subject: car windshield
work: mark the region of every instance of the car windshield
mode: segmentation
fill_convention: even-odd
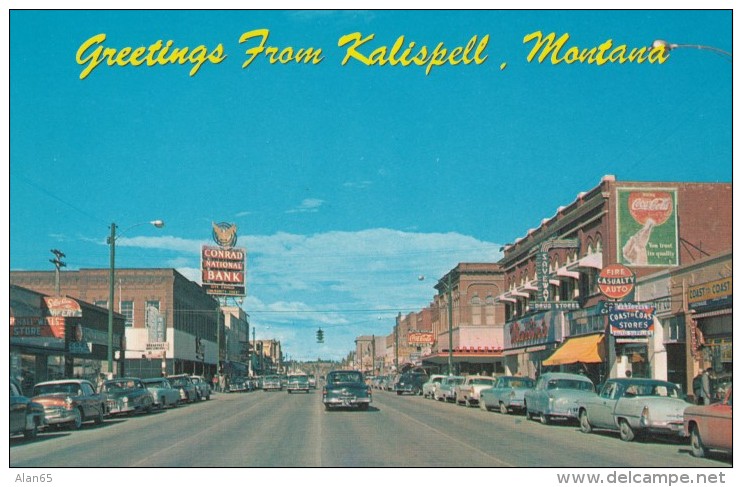
[[[534,387],[534,381],[530,379],[526,378],[519,378],[515,379],[509,379],[504,382],[504,387],[519,388],[530,388]]]
[[[80,385],[76,383],[60,383],[56,384],[39,384],[34,387],[34,396],[52,394],[62,394],[81,395],[82,391]]]
[[[142,384],[136,381],[132,380],[115,380],[113,381],[108,381],[104,382],[101,388],[101,391],[110,391],[118,389],[142,389]]]
[[[308,377],[306,376],[292,376],[288,378],[290,381],[299,382],[306,382],[308,381]]]
[[[361,373],[353,372],[345,372],[341,373],[335,373],[330,375],[329,381],[332,383],[353,383],[362,382],[363,378]]]
[[[148,389],[157,388],[168,388],[168,384],[167,381],[161,380],[157,380],[159,381],[149,381],[145,383],[145,385]]]
[[[181,386],[185,385],[190,384],[190,382],[187,378],[183,377],[179,377],[177,378],[173,378],[171,379],[171,383],[175,386]]]
[[[483,384],[488,385],[492,384],[495,380],[488,378],[479,378],[471,380],[471,384],[477,385],[478,383],[479,385]]]
[[[594,387],[592,383],[585,381],[573,379],[551,379],[547,384],[547,389],[569,389],[589,391],[593,391]]]
[[[461,384],[463,383],[465,379],[462,377],[458,378],[452,378],[448,379],[448,383],[453,385],[457,384]]]

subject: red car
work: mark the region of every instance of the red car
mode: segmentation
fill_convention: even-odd
[[[707,456],[709,450],[719,450],[725,452],[732,453],[732,388],[730,387],[723,401],[707,405],[690,406],[684,410],[684,426],[686,436],[690,436],[691,450],[693,456],[700,457]]]

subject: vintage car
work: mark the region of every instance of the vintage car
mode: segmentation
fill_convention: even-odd
[[[332,371],[327,374],[326,382],[322,390],[322,401],[326,410],[337,407],[357,408],[361,410],[367,410],[372,399],[371,387],[366,384],[362,373],[354,370],[337,370]]]
[[[455,386],[464,382],[465,378],[464,376],[455,376],[446,376],[435,389],[433,396],[435,400],[447,402],[456,400],[455,395]]]
[[[197,401],[197,394],[195,386],[188,374],[177,374],[167,377],[173,387],[179,390],[181,403],[191,403]]]
[[[10,435],[23,434],[26,438],[31,439],[35,438],[40,430],[46,426],[44,406],[39,403],[35,402],[24,396],[19,382],[11,379],[10,384],[9,418],[10,428]]]
[[[488,389],[482,390],[480,394],[479,407],[484,410],[496,409],[503,414],[508,414],[509,412],[524,411],[524,396],[526,391],[532,389],[535,385],[535,381],[529,377],[509,376],[502,376],[497,378],[494,386]]]
[[[98,424],[102,423],[107,412],[105,395],[96,392],[95,387],[90,381],[79,379],[62,379],[60,380],[48,381],[39,383],[34,386],[32,401],[43,404],[46,421],[51,426],[66,425],[72,429],[79,429],[83,422],[91,420]]]
[[[394,385],[394,389],[399,396],[405,393],[409,393],[415,395],[420,395],[422,392],[422,387],[428,378],[427,374],[415,372],[413,372],[401,374]]]
[[[235,392],[246,392],[250,390],[250,383],[247,377],[239,376],[234,376],[229,384],[228,392],[232,393]]]
[[[591,397],[596,396],[593,382],[586,376],[579,374],[555,372],[542,374],[537,380],[533,389],[527,390],[524,394],[524,404],[527,419],[538,417],[543,424],[548,424],[552,419],[567,420],[578,420],[578,402]]]
[[[422,386],[422,394],[424,398],[428,398],[432,399],[434,396],[434,392],[438,385],[446,376],[442,374],[432,374],[428,379]]]
[[[493,387],[495,383],[495,378],[486,376],[472,375],[465,378],[464,382],[455,386],[454,391],[455,400],[457,404],[469,407],[479,404],[479,400],[481,391]]]
[[[264,376],[262,382],[262,387],[263,391],[281,391],[283,388],[282,382],[280,376]]]
[[[195,387],[198,400],[204,399],[209,401],[211,394],[211,388],[209,384],[204,377],[192,375],[190,378]]]
[[[308,380],[310,388],[316,389],[317,387],[317,382],[316,378],[314,374],[310,374],[309,376],[308,374]]]
[[[732,454],[732,389],[730,385],[722,402],[705,405],[689,406],[684,411],[683,417],[685,434],[690,436],[691,454],[697,457],[706,457],[710,450],[718,450]]]
[[[153,407],[154,401],[150,392],[139,378],[127,377],[114,379],[104,381],[100,388],[100,392],[105,394],[108,413],[111,415],[130,415],[136,413],[150,413]]]
[[[162,377],[160,378],[153,378],[143,379],[142,382],[150,393],[153,399],[153,406],[159,408],[172,407],[176,407],[179,405],[181,398],[179,389],[174,388],[168,379]]]
[[[581,431],[588,434],[593,430],[602,430],[617,431],[622,441],[631,441],[639,434],[653,434],[680,437],[684,435],[683,424],[683,412],[689,404],[685,399],[681,390],[676,384],[661,380],[637,378],[614,378],[606,381],[598,395],[584,398],[579,401],[579,418]]]
[[[288,393],[290,394],[293,392],[302,391],[308,393],[310,388],[309,383],[309,379],[307,375],[299,374],[295,375],[289,375],[286,388]]]

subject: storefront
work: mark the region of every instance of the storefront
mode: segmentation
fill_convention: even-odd
[[[541,373],[542,362],[551,355],[562,339],[563,334],[564,312],[558,311],[548,311],[534,314],[506,323],[505,328],[504,339],[506,360],[505,364],[509,374],[518,374],[526,376],[535,377]]]
[[[731,374],[732,370],[733,317],[732,308],[732,276],[688,287],[687,299],[691,317],[691,326],[694,333],[693,337],[698,360],[701,367],[713,367],[714,375]]]
[[[22,383],[24,391],[30,390],[34,384],[47,380],[75,377],[96,381],[101,373],[108,373],[107,351],[108,335],[108,310],[68,297],[51,297],[18,286],[10,285],[10,374]],[[112,339],[117,350],[123,342],[124,317],[116,312],[114,318]],[[117,361],[112,372],[117,373]]]

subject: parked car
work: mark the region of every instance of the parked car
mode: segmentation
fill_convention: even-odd
[[[496,381],[495,378],[487,376],[471,375],[473,376],[467,376],[463,382],[454,387],[454,396],[457,404],[469,407],[480,404],[479,403],[480,394],[482,390],[493,387]]]
[[[361,410],[367,410],[372,399],[371,387],[365,384],[364,378],[361,372],[353,370],[336,370],[328,373],[325,385],[322,390],[322,401],[327,411],[334,407],[346,407],[357,408]]]
[[[566,420],[577,420],[579,412],[578,402],[596,395],[593,382],[584,375],[577,374],[556,372],[557,373],[544,373],[537,380],[533,389],[524,392],[524,404],[527,419],[538,417],[543,424],[547,424],[555,419]]]
[[[229,384],[228,392],[232,393],[233,392],[247,392],[249,389],[249,380],[245,377],[237,376],[233,377]]]
[[[404,393],[409,393],[415,395],[420,395],[422,392],[422,387],[428,377],[426,373],[413,372],[415,373],[404,373],[400,375],[397,381],[394,385],[394,389],[398,395],[402,395]]]
[[[280,376],[265,376],[262,381],[262,387],[263,391],[281,391],[283,388],[282,381]]]
[[[95,387],[90,381],[79,379],[62,379],[60,380],[48,381],[39,383],[34,386],[32,401],[43,404],[46,421],[51,426],[65,425],[75,430],[80,428],[84,422],[92,420],[97,424],[102,423],[107,412],[105,395],[96,392]]]
[[[197,398],[197,394],[195,386],[191,380],[190,376],[187,374],[178,374],[167,377],[173,387],[179,390],[181,401],[181,403],[190,403],[195,402]]]
[[[150,393],[153,399],[153,406],[158,408],[173,407],[178,407],[180,400],[180,390],[173,387],[169,380],[166,378],[150,378],[146,379],[143,379],[142,382]]]
[[[287,391],[290,395],[293,392],[301,391],[309,393],[309,378],[305,375],[298,375],[289,375],[287,383]]]
[[[455,401],[455,386],[464,382],[465,378],[464,376],[446,376],[441,382],[434,391],[434,399],[446,402],[451,401]]]
[[[28,439],[32,439],[36,437],[40,429],[44,428],[47,424],[45,419],[44,406],[24,396],[19,382],[11,378],[10,383],[9,417],[10,435],[22,434]]]
[[[675,436],[684,436],[683,423],[683,412],[689,404],[684,397],[681,389],[675,384],[666,381],[638,378],[616,378],[606,380],[599,394],[579,400],[579,414],[580,428],[582,432],[589,433],[594,429],[618,431],[622,441],[631,441],[639,434],[653,434]]]
[[[310,388],[316,389],[317,387],[317,382],[316,378],[314,374],[309,374],[308,376],[308,380]]]
[[[193,375],[189,377],[194,385],[196,390],[197,399],[199,400],[203,399],[208,400],[210,399],[211,391],[211,387],[204,377],[200,376]]]
[[[507,414],[510,412],[520,412],[525,411],[524,400],[525,392],[535,387],[535,380],[528,377],[514,376],[502,376],[497,378],[495,385],[491,388],[483,390],[480,394],[480,408],[487,411],[493,409],[497,409],[502,414]]]
[[[422,394],[424,398],[434,398],[434,392],[438,384],[447,376],[442,374],[432,374],[428,379],[422,386]]]
[[[689,406],[685,409],[683,417],[685,435],[690,436],[691,452],[693,456],[700,457],[708,456],[709,450],[718,450],[732,454],[732,389],[730,385],[723,402],[706,405]]]
[[[154,402],[150,392],[139,378],[127,377],[104,381],[100,388],[100,392],[105,394],[108,413],[112,415],[124,414],[128,415],[136,413],[147,413],[151,412]]]

